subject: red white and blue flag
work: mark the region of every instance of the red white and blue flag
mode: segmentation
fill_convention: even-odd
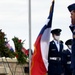
[[[23,47],[22,50],[23,53],[28,56],[29,54],[29,50],[27,50],[27,49]]]
[[[48,55],[49,47],[50,35],[52,23],[53,12],[54,8],[54,0],[53,1],[51,7],[49,16],[47,20],[47,22],[41,30],[35,42],[34,47],[34,52],[32,57],[31,64],[30,74],[33,75],[46,75],[48,68]]]
[[[8,49],[14,52],[14,49],[12,47],[8,42],[8,40],[5,44],[6,47],[8,47]]]

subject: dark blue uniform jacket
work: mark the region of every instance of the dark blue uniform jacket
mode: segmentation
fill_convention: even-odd
[[[60,51],[58,51],[57,47],[54,41],[51,41],[49,46],[48,62],[49,62],[49,66],[48,66],[48,75],[55,75],[55,74],[58,74],[58,75],[60,74],[63,73],[63,68],[62,68],[62,50],[63,50],[63,44],[62,43],[60,43]],[[50,58],[53,58],[54,57],[54,58],[58,58],[57,60],[51,60]],[[59,59],[60,58],[60,59]]]

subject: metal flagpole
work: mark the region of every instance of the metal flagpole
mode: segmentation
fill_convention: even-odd
[[[28,17],[30,18],[28,19],[29,21],[28,20],[29,24],[29,75],[30,75],[30,71],[31,61],[31,0],[29,0],[28,6],[29,8],[29,12],[28,10],[29,14]]]

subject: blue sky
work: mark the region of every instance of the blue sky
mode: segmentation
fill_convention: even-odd
[[[29,32],[28,27],[29,27],[28,24],[29,24],[28,21],[28,0],[0,0],[0,30],[1,28],[3,32],[5,32],[10,44],[14,47],[14,45],[12,41],[12,38],[15,36],[23,40],[27,40],[24,43],[24,48],[25,46],[28,50],[29,46],[29,34],[28,30]],[[32,29],[31,34],[32,35],[31,40],[32,46],[31,46],[33,50],[33,45],[41,29],[44,25],[48,16],[49,12],[49,10],[52,0],[31,0],[31,31]],[[67,8],[67,6],[75,2],[75,0],[55,0],[55,5],[53,19],[52,25],[52,29],[59,28],[63,29],[62,30],[61,35],[61,40],[63,40],[65,42],[67,39],[72,38],[72,34],[69,28],[70,23],[71,25],[70,18],[70,14]],[[52,37],[49,39],[52,40]]]

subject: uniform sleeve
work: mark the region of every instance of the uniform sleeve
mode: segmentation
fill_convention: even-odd
[[[72,32],[73,36],[72,47],[72,51],[71,60],[72,68],[75,68],[75,26],[70,26],[70,28]]]

